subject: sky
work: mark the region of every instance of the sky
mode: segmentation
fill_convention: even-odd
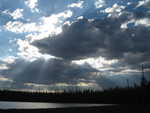
[[[146,78],[149,79],[150,55],[150,0],[0,0],[0,88],[23,90],[47,90],[51,91],[68,89],[71,90],[78,88],[85,89],[90,89],[100,90],[115,87],[117,86],[122,87],[128,86],[127,81],[129,81],[129,85],[139,84],[141,76],[141,65],[144,65]]]

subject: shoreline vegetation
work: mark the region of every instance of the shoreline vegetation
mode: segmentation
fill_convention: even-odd
[[[126,103],[135,104],[145,104],[150,102],[149,95],[150,97],[150,82],[143,76],[141,77],[141,81],[140,85],[136,85],[136,84],[132,87],[129,86],[124,88],[120,88],[118,87],[101,91],[86,90],[80,91],[81,90],[73,91],[65,91],[57,93],[50,93],[45,91],[43,92],[25,92],[21,91],[5,90],[0,90],[0,101],[9,101],[28,102],[41,102],[60,103],[91,103],[110,104],[128,104]]]

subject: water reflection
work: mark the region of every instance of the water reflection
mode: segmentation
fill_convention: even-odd
[[[72,107],[82,107],[97,106],[108,106],[108,103],[107,105],[103,104],[81,104],[67,103],[68,104],[64,103],[66,104],[62,103],[41,103],[27,102],[5,102],[1,101],[0,104],[0,109],[37,109],[44,108],[42,109],[47,108],[57,108]]]

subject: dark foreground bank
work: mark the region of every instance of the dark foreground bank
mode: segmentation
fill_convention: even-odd
[[[95,107],[82,107],[66,108],[62,108],[42,109],[17,109],[19,110],[15,109],[5,110],[0,110],[0,113],[150,113],[150,105],[114,105],[116,106],[111,106]]]

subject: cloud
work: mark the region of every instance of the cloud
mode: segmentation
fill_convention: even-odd
[[[13,12],[11,13],[7,13],[10,14],[13,18],[14,19],[16,20],[17,19],[23,18],[23,13],[22,15],[23,9],[17,9]]]
[[[0,82],[13,82],[13,80],[2,76],[0,76]]]
[[[32,62],[27,61],[22,59],[17,59],[14,63],[6,65],[9,67],[9,68],[2,71],[3,75],[5,75],[5,77],[8,77],[12,79],[17,82],[26,83],[35,83],[50,84],[61,83],[61,82],[73,84],[74,83],[78,83],[78,80],[83,79],[87,79],[88,81],[89,76],[93,74],[91,73],[97,72],[97,70],[88,65],[84,65],[80,66],[76,64],[67,61],[56,59],[50,59],[45,61],[44,59],[39,59]]]
[[[97,8],[101,8],[105,5],[105,1],[103,0],[95,0],[95,7]]]
[[[38,7],[37,9],[38,4],[38,0],[25,0],[25,4],[28,5],[26,6],[30,8],[32,12],[39,12]]]
[[[127,85],[119,82],[125,82],[129,77],[130,79],[129,74],[130,73],[126,72],[131,70],[125,70],[127,71],[119,74],[119,72],[123,71],[123,68],[122,70],[117,72],[118,74],[115,73],[116,69],[114,68],[113,67],[114,71],[105,71],[103,72],[99,71],[91,66],[91,65],[87,63],[81,64],[77,64],[74,62],[64,61],[66,60],[52,59],[46,60],[42,59],[38,59],[31,62],[28,61],[23,59],[16,59],[14,63],[8,64],[6,65],[10,68],[3,70],[1,70],[2,75],[3,73],[3,78],[8,78],[8,79],[13,81],[13,83],[10,88],[25,89],[39,89],[39,88],[43,90],[54,90],[65,89],[69,90],[71,87],[71,89],[75,87],[84,88],[92,88],[102,90],[100,89],[114,87],[117,85],[121,85],[123,86]],[[126,77],[125,78],[120,75],[125,74],[123,73],[127,74],[125,75]],[[111,74],[116,75],[114,74],[118,75],[118,77],[114,76],[110,76]],[[110,63],[109,66],[113,64],[114,63]]]
[[[27,37],[32,38],[34,39],[30,39],[31,41],[35,40],[34,38],[36,35],[36,39],[40,39],[47,36],[60,33],[61,31],[61,26],[66,19],[72,16],[72,12],[69,10],[56,14],[54,14],[48,17],[42,17],[38,19],[38,22],[30,22],[26,23],[19,21],[10,21],[4,25],[4,28],[7,30],[18,34],[19,33],[31,33],[27,35]]]
[[[65,26],[63,29],[62,33],[53,37],[50,37],[43,40],[40,40],[32,43],[35,45],[40,49],[40,52],[45,53],[51,54],[55,56],[64,58],[65,59],[76,59],[85,58],[88,56],[90,56],[98,50],[97,48],[99,45],[102,46],[103,38],[102,36],[104,35],[100,30],[90,24],[85,18],[74,23],[70,26]],[[98,37],[100,38],[97,38]],[[100,40],[102,41],[99,41]]]
[[[3,29],[3,26],[6,26],[4,25],[11,21],[19,20],[24,19],[23,13],[24,9],[17,8],[19,9],[16,9],[12,11],[8,10],[0,11],[1,15],[0,16],[0,29]]]
[[[138,25],[142,25],[146,27],[150,27],[150,19],[148,18],[141,18],[143,19],[139,19],[135,21],[135,25],[138,26]]]
[[[25,24],[19,21],[9,21],[4,27],[6,30],[17,33],[21,33],[30,32],[37,31],[38,29],[36,25],[36,23],[27,23]]]
[[[0,88],[2,89],[6,89],[10,88],[14,81],[12,79],[4,77],[5,76],[0,75]]]
[[[118,17],[122,14],[122,10],[125,9],[125,6],[121,5],[118,5],[117,3],[115,4],[111,7],[107,8],[104,10],[106,14],[107,13],[108,13],[108,17]]]
[[[0,11],[0,15],[1,13],[0,18],[0,30],[2,30],[2,29],[1,25],[5,25],[6,23],[12,19],[12,17],[11,17],[7,14],[8,10],[3,10],[5,11]]]
[[[79,8],[83,8],[83,5],[84,1],[78,1],[80,2],[70,4],[70,5],[67,6],[70,8],[75,8],[75,7]]]
[[[135,64],[135,65],[139,64],[143,62],[149,61],[148,54],[149,56],[149,47],[150,47],[148,43],[149,37],[149,33],[150,31],[148,27],[148,21],[149,20],[145,19],[140,22],[138,17],[137,19],[133,14],[129,14],[128,12],[124,12],[120,17],[116,18],[107,18],[100,20],[89,21],[86,19],[82,19],[78,20],[70,25],[66,26],[63,27],[62,33],[61,33],[57,35],[33,42],[33,46],[34,45],[39,48],[40,52],[50,54],[54,56],[69,60],[78,60],[93,57],[97,57],[101,56],[107,59],[116,59],[124,61],[125,64],[131,64],[131,65]],[[136,19],[135,24],[136,22],[136,26],[127,27],[127,29],[122,29],[121,27],[122,23],[123,23],[131,19]],[[137,54],[137,57],[133,55]]]
[[[0,70],[8,69],[8,68],[5,64],[1,64],[0,66]]]
[[[92,67],[100,71],[106,70],[111,68],[113,64],[119,63],[118,62],[118,60],[116,59],[112,60],[108,60],[103,57],[100,57],[96,58],[90,58],[79,60],[77,60],[71,61],[79,65],[88,64]]]
[[[149,8],[150,4],[150,0],[141,0],[137,3],[139,4],[135,7],[139,7],[143,6]]]
[[[14,63],[16,58],[17,57],[11,56],[7,56],[9,57],[1,58],[0,61],[0,70],[3,70],[8,69],[8,66],[6,65]]]
[[[40,84],[30,83],[26,83],[25,82],[24,87],[27,88],[35,90],[39,90],[40,89],[45,90],[49,92],[54,92],[59,91],[60,92],[64,90],[66,91],[69,90],[69,91],[75,89],[73,88],[77,88],[80,89],[78,88],[83,89],[88,89],[93,88],[91,89],[95,88],[94,89],[102,90],[102,88],[95,83],[90,82],[92,83],[80,82],[75,84],[71,83],[72,84],[64,83],[59,83],[46,85],[44,84]]]
[[[42,58],[47,59],[51,58],[55,58],[56,57],[46,54],[41,54],[38,49],[38,48],[35,47],[30,44],[29,41],[25,40],[18,39],[17,41],[18,49],[19,52],[17,54],[18,56],[27,60],[30,61],[37,60],[35,59]]]

